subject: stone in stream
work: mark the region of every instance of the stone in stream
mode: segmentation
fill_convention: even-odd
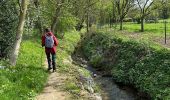
[[[97,73],[96,75],[94,72],[93,77],[97,77]]]

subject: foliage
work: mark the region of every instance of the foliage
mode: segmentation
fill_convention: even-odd
[[[170,51],[165,49],[158,50],[150,47],[145,44],[139,43],[135,41],[129,40],[123,40],[123,39],[112,34],[106,33],[93,33],[84,40],[82,45],[84,54],[87,56],[90,61],[91,61],[95,60],[93,56],[97,56],[95,52],[101,51],[103,52],[98,53],[102,58],[102,60],[96,64],[95,62],[95,65],[113,75],[114,79],[119,82],[122,82],[128,84],[133,84],[141,91],[148,93],[154,99],[169,99],[170,97],[169,91],[170,75],[170,69],[169,65],[170,59]],[[96,49],[96,48],[100,48],[101,49]]]
[[[12,46],[15,39],[14,37],[15,37],[17,17],[17,12],[15,3],[12,1],[6,0],[2,0],[4,1],[0,1],[0,17],[1,15],[0,22],[0,46],[1,44],[0,49],[0,58],[5,57],[7,57],[9,52],[7,52],[11,49],[11,45]]]
[[[170,14],[170,9],[169,11],[170,7],[169,4],[170,6],[170,1],[168,0],[155,0],[155,7],[156,7],[159,14],[159,17],[163,19],[165,19],[169,18]]]
[[[66,32],[70,30],[74,30],[74,26],[75,27],[77,22],[77,18],[72,15],[71,15],[68,13],[69,14],[65,15],[59,19],[59,22],[57,24],[56,32]],[[67,12],[66,11],[66,13],[67,13]]]
[[[98,54],[96,54],[93,56],[92,57],[90,60],[90,62],[93,66],[94,67],[99,67],[97,66],[101,64],[100,63],[102,60],[102,56],[101,55],[97,53]]]
[[[45,57],[43,55],[42,57],[42,52],[44,52],[44,51],[40,46],[40,41],[34,40],[34,38],[31,39],[33,40],[24,40],[21,46],[21,48],[17,64],[15,67],[9,67],[3,70],[0,70],[0,99],[2,100],[19,99],[26,99],[33,98],[36,94],[42,90],[47,79],[47,74],[43,68],[41,66],[43,62]],[[33,48],[35,49],[32,49]]]

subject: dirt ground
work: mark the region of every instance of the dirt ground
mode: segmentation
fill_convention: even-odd
[[[51,73],[48,79],[48,81],[44,89],[41,94],[39,94],[36,98],[36,100],[69,100],[68,97],[69,99],[69,94],[61,90],[60,87],[63,83],[63,82],[66,78],[59,74],[60,73],[54,72],[56,73]]]
[[[69,93],[68,93],[64,91],[60,89],[62,89],[62,85],[64,85],[64,81],[68,78],[64,75],[59,74],[61,73],[55,72],[50,71],[49,74],[48,80],[43,90],[36,98],[36,100],[69,100],[69,96],[70,97]],[[47,68],[47,64],[45,61],[45,66],[43,66]]]

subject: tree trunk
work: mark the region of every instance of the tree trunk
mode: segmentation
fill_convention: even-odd
[[[120,30],[123,30],[123,21],[124,20],[120,19]]]
[[[164,21],[165,27],[164,25],[165,29],[165,45],[167,42],[167,23],[168,22]]]
[[[51,27],[52,32],[55,32],[56,24],[57,26],[58,18],[60,13],[61,7],[59,5],[56,9],[56,13],[53,19],[53,21]]]
[[[40,12],[41,14],[40,8],[38,4],[39,4],[39,1],[38,0],[34,0],[37,2],[35,4],[38,11],[38,18],[37,22],[39,31],[41,35],[43,34],[43,30],[42,21],[41,15]]]
[[[112,18],[110,13],[109,18],[109,26],[111,30],[112,26],[112,19],[110,18]]]
[[[87,23],[86,21],[87,26],[86,29],[88,34],[89,30],[89,13],[87,11]]]
[[[141,32],[144,32],[144,18],[142,16],[141,21]]]
[[[62,1],[57,1],[57,5],[55,15],[53,19],[53,21],[51,27],[52,32],[55,32],[55,30],[58,20],[58,18],[60,14],[62,6],[63,6],[64,0],[60,0]]]
[[[43,30],[41,18],[39,16],[38,18],[38,23],[37,21],[38,25],[38,28],[41,35],[43,34]]]
[[[51,27],[52,32],[55,32],[55,30],[57,23],[58,17],[57,16],[53,18],[53,21]]]
[[[22,37],[24,26],[26,14],[27,8],[27,0],[22,0],[21,3],[20,12],[19,21],[16,34],[16,37],[13,49],[10,56],[10,64],[13,66],[17,65],[16,64],[17,59],[19,51],[21,40],[22,42]]]

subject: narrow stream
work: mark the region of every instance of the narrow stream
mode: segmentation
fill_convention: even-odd
[[[143,97],[139,96],[139,93],[138,95],[137,90],[132,87],[123,85],[118,85],[120,84],[115,83],[112,77],[108,75],[103,75],[101,71],[98,71],[88,64],[88,63],[80,53],[76,52],[72,55],[73,62],[83,67],[92,73],[92,76],[96,75],[96,77],[93,77],[95,83],[96,83],[100,86],[101,90],[101,92],[102,100],[150,100],[150,99]]]

